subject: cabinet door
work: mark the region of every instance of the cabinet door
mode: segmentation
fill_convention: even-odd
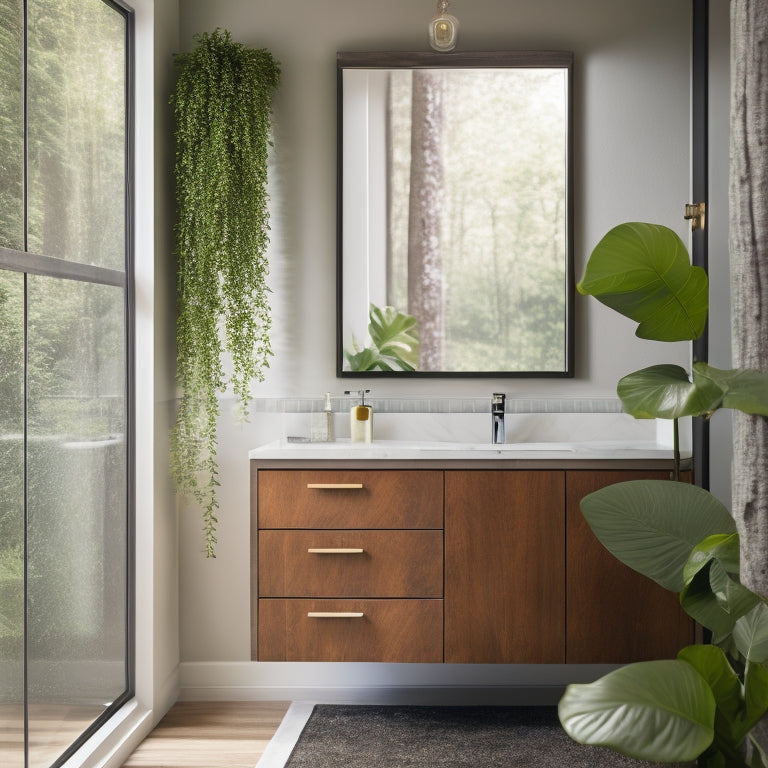
[[[677,595],[664,589],[651,580],[624,565],[606,550],[593,534],[580,511],[580,500],[586,495],[610,484],[635,479],[669,479],[669,472],[637,471],[573,471],[566,474],[567,608],[566,659],[568,663],[620,663],[661,658],[674,658],[681,647],[694,642],[694,624],[680,608]]]
[[[565,658],[564,489],[564,471],[491,470],[487,471],[457,470],[445,472],[445,661],[459,663],[563,663]]]

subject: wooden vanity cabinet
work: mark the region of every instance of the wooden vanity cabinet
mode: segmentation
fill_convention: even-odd
[[[581,468],[565,467],[442,466],[434,462],[424,469],[378,462],[360,469],[252,466],[252,658],[263,661],[368,661],[477,663],[618,663],[657,658],[673,658],[681,647],[694,641],[694,625],[679,606],[676,596],[620,563],[602,547],[584,520],[579,507],[581,498],[596,489],[628,479],[669,478],[669,470]]]
[[[256,597],[252,612],[253,658],[264,661],[354,661],[443,662],[443,473],[439,471],[363,470],[259,470],[256,481]]]
[[[565,659],[565,577],[564,472],[525,470],[516,471],[492,470],[482,471],[462,470],[445,472],[445,661],[460,663],[563,663]]]
[[[608,485],[629,480],[650,479],[668,480],[669,471],[599,470],[569,470],[566,474],[566,628],[566,662],[571,663],[618,663],[675,657],[681,648],[695,641],[695,624],[680,607],[678,596],[621,563],[605,549],[589,528],[580,510],[580,500],[588,494]]]

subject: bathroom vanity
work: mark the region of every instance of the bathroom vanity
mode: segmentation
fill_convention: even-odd
[[[622,565],[599,544],[581,515],[578,502],[584,495],[603,486],[630,479],[670,478],[670,452],[609,447],[580,450],[567,445],[501,450],[475,446],[446,450],[435,446],[412,450],[394,445],[268,446],[251,452],[252,659],[262,661],[359,661],[506,664],[618,663],[675,656],[679,648],[694,641],[694,624],[680,608],[676,596]]]

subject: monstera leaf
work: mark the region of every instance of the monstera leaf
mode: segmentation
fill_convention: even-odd
[[[689,416],[709,416],[719,408],[734,408],[750,414],[768,415],[768,373],[747,369],[721,370],[700,362],[693,365],[693,381],[689,379],[687,372],[679,366],[668,364],[655,365],[625,376],[618,382],[617,391],[625,411],[636,418],[654,418],[677,419]]]
[[[345,350],[345,356],[352,371],[382,370],[387,371],[414,371],[418,365],[419,347],[417,324],[415,317],[398,311],[391,306],[379,307],[371,304],[369,310],[369,323],[368,327],[371,343],[363,348],[355,347],[351,350]]]
[[[601,302],[638,323],[636,335],[641,338],[662,341],[680,341],[697,339],[702,333],[706,323],[708,308],[708,276],[702,268],[691,266],[687,249],[678,236],[666,226],[638,222],[623,223],[610,230],[597,245],[591,255],[583,278],[577,286],[580,293],[593,296]]]

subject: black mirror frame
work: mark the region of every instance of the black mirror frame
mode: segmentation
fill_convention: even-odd
[[[492,51],[484,52],[433,53],[429,52],[337,52],[337,241],[336,374],[338,378],[574,378],[574,371],[574,299],[575,289],[573,243],[574,215],[573,190],[573,53],[566,51]],[[564,343],[565,366],[563,371],[492,371],[470,372],[448,371],[360,371],[344,370],[343,325],[343,119],[343,70],[353,68],[514,68],[561,67],[567,70],[567,97],[566,117],[567,135],[566,156],[566,323]]]

